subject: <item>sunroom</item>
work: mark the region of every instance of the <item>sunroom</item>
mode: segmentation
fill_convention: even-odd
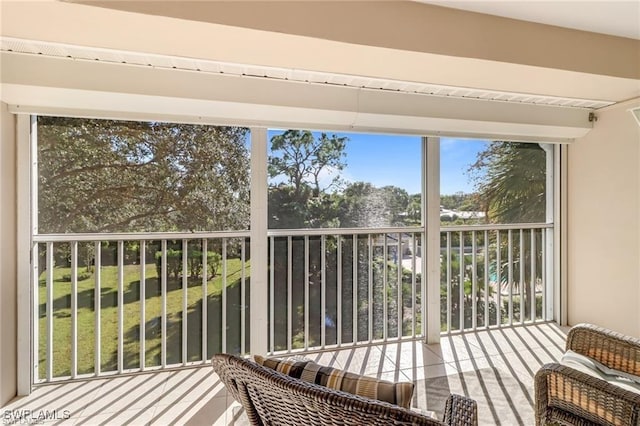
[[[481,424],[507,423],[532,424],[532,378],[541,364],[560,358],[567,326],[589,321],[634,336],[640,335],[639,144],[640,69],[638,36],[600,34],[413,2],[178,2],[7,2],[2,3],[2,153],[3,241],[1,301],[0,400],[13,421],[25,410],[79,423],[243,423],[242,412],[213,375],[209,361],[217,351],[243,355],[300,356],[376,378],[415,382],[414,406],[438,411],[449,391],[478,399]],[[475,172],[476,187],[449,189],[449,182],[467,174]],[[500,174],[507,188],[502,199],[495,193]],[[472,156],[451,160],[446,154],[472,150]],[[457,200],[444,197],[460,190],[475,193]]]

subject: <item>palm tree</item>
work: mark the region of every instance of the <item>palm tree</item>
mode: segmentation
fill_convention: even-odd
[[[470,166],[468,171],[472,176],[486,215],[487,221],[493,223],[531,223],[544,222],[546,215],[546,153],[539,145],[528,143],[504,142],[494,142],[478,154],[476,162]],[[531,265],[532,256],[536,256],[537,270],[542,265],[541,252],[533,253],[527,248],[520,254],[520,244],[514,244],[512,248],[512,258],[513,282],[505,284],[511,285],[514,294],[520,284],[524,285],[525,307],[524,318],[532,318],[536,314],[531,312],[531,288],[531,273],[524,273],[524,283],[519,283],[520,269]],[[499,266],[506,272],[509,266],[508,262]],[[501,279],[508,279],[504,272]],[[507,244],[506,238],[500,244]]]
[[[476,162],[469,167],[469,172],[475,182],[476,190],[480,194],[489,223],[532,223],[545,221],[546,207],[545,200],[546,172],[546,152],[536,144],[508,142],[494,142],[483,151],[479,152]]]

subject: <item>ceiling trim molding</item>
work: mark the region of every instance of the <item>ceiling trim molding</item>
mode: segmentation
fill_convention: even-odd
[[[295,128],[441,136],[484,137],[500,140],[526,140],[567,142],[585,135],[593,126],[588,120],[590,109],[445,96],[432,96],[406,92],[248,76],[201,72],[190,70],[73,59],[49,56],[1,52],[2,82],[1,98],[16,113],[40,113],[140,120],[158,120],[230,125]]]
[[[495,26],[490,26],[493,35],[488,38],[483,25],[475,19],[480,14],[461,14],[472,20],[461,22],[452,14],[448,20],[438,20],[435,11],[444,12],[448,9],[404,1],[374,2],[278,2],[286,16],[271,8],[251,9],[244,17],[231,12],[236,4],[247,6],[250,2],[215,2],[153,1],[107,2],[119,7],[126,3],[185,12],[196,16],[224,17],[211,11],[230,7],[228,19],[248,19],[272,25],[272,31],[232,25],[229,21],[214,23],[111,9],[58,1],[30,2],[3,2],[1,36],[66,44],[241,64],[258,64],[284,69],[320,71],[340,75],[351,75],[479,89],[617,102],[639,96],[638,75],[629,59],[640,51],[629,46],[619,49],[607,42],[611,37],[598,38],[603,44],[594,43],[589,35],[579,34],[568,48],[563,35],[533,34],[520,24],[499,31]],[[291,6],[312,3],[323,13],[318,14],[301,7],[298,20]],[[376,5],[377,17],[372,21],[369,15],[355,14],[370,3]],[[349,20],[344,8],[347,4],[355,15]],[[335,30],[336,18],[343,23],[342,32]],[[294,25],[303,32],[287,31],[287,24]],[[631,70],[617,72],[615,63]],[[478,32],[471,33],[468,25],[475,25]],[[317,32],[305,33],[311,24]],[[200,14],[191,6],[204,8]],[[451,31],[462,26],[466,31]],[[252,2],[256,7],[266,2]],[[329,20],[323,26],[322,16]]]
[[[192,71],[204,73],[299,82],[323,85],[357,88],[451,98],[474,99],[521,104],[544,105],[575,108],[597,109],[613,105],[613,101],[573,98],[490,90],[369,77],[257,65],[232,63],[226,62],[110,49],[89,47],[50,42],[27,40],[9,37],[0,37],[0,51],[14,54],[35,55],[42,57],[62,58],[75,61],[86,61],[147,67],[158,69]]]

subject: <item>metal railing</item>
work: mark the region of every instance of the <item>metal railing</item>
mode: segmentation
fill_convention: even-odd
[[[469,330],[542,321],[546,321],[547,285],[546,279],[547,239],[553,226],[549,224],[516,224],[508,225],[441,227],[441,328],[443,332]]]
[[[269,232],[270,252],[269,353],[275,354],[314,350],[333,349],[344,346],[422,337],[423,309],[425,297],[422,286],[422,228],[407,228],[281,230]],[[542,321],[546,321],[547,287],[546,283],[547,233],[554,227],[549,224],[515,224],[511,225],[478,225],[441,228],[440,283],[441,293],[441,329],[444,333]]]
[[[249,288],[248,232],[212,232],[205,233],[82,234],[38,235],[33,237],[32,261],[34,282],[33,303],[34,383],[190,365],[207,362],[215,352],[248,353],[247,305]]]
[[[250,278],[249,231],[245,232],[39,235],[33,236],[33,303],[34,383],[185,366],[206,363],[215,352],[249,354],[249,308]],[[427,293],[423,285],[423,229],[418,227],[399,228],[272,230],[268,231],[268,324],[268,354],[303,352],[422,337]],[[441,227],[440,268],[440,316],[442,333],[448,333],[547,320],[547,245],[553,225],[540,224]]]
[[[420,250],[423,232],[420,227],[403,228],[275,230],[269,231],[270,304],[269,309],[269,353],[275,353],[314,350],[422,336],[422,299]]]

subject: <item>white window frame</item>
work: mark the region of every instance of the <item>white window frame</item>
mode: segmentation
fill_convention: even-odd
[[[34,324],[38,319],[38,301],[33,292],[38,283],[37,259],[32,259],[33,248],[32,235],[37,234],[38,188],[37,173],[32,173],[37,165],[37,116],[17,113],[17,173],[18,299],[18,374],[18,395],[29,395],[38,370],[38,355],[34,344],[38,338],[38,331]],[[267,163],[268,127],[250,127],[251,133],[251,249],[252,253],[251,272],[252,277],[250,335],[251,352],[255,354],[266,354],[268,350],[268,305],[262,302],[268,299],[268,178]],[[440,204],[440,137],[426,137],[422,138],[423,245],[426,261],[422,263],[422,271],[426,284],[421,287],[423,306],[422,310],[423,338],[428,343],[438,343],[440,339],[440,250],[439,246],[440,232],[439,208]],[[566,323],[566,277],[562,266],[566,256],[560,249],[566,240],[563,224],[566,200],[566,177],[561,173],[566,164],[566,150],[557,144],[549,147],[553,155],[547,155],[547,222],[552,222],[554,226],[547,240],[547,260],[554,266],[547,276],[548,294],[553,300],[547,302],[545,319],[557,321],[561,325]]]
[[[31,266],[38,264],[32,260],[32,247],[31,234],[37,231],[33,219],[37,210],[37,181],[31,172],[36,161],[32,136],[35,137],[36,125],[34,117],[27,114],[17,114],[16,136],[17,152],[16,156],[17,176],[17,287],[17,395],[30,395],[33,381],[33,368],[37,368],[38,359],[32,344],[35,340],[33,324],[33,309],[38,307],[34,304],[32,292],[32,275]],[[33,195],[36,190],[36,196]]]

